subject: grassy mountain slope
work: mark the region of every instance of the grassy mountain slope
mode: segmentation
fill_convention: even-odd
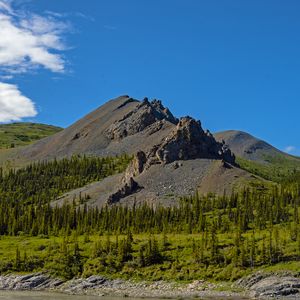
[[[62,130],[62,128],[50,125],[41,124],[33,123],[14,123],[12,124],[4,124],[0,125],[0,149],[13,148],[15,147],[27,145],[32,143],[43,138],[54,134]]]
[[[224,140],[230,149],[234,152],[237,157],[237,161],[242,168],[246,170],[269,180],[278,181],[287,176],[293,174],[296,170],[300,170],[300,158],[290,155],[279,150],[267,143],[247,133],[233,130],[228,130],[230,131],[219,132],[213,135],[220,141]]]

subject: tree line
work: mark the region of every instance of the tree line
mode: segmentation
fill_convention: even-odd
[[[298,175],[285,179],[282,183],[266,188],[262,186],[249,188],[220,196],[209,194],[205,196],[197,194],[179,199],[178,206],[168,207],[143,204],[130,207],[116,205],[111,207],[88,207],[86,203],[73,202],[54,207],[50,205],[51,201],[62,193],[124,170],[132,158],[126,155],[115,158],[91,158],[78,156],[58,161],[36,163],[22,169],[5,173],[0,170],[0,235],[13,236],[23,235],[30,236],[54,236],[67,238],[71,236],[94,235],[115,237],[115,242],[110,238],[104,243],[100,241],[94,243],[89,259],[96,259],[99,264],[113,270],[120,271],[126,264],[134,262],[141,268],[162,263],[171,259],[163,253],[168,249],[168,241],[164,237],[160,244],[151,236],[157,234],[164,236],[178,234],[193,235],[191,243],[185,246],[189,248],[194,262],[202,267],[230,265],[241,268],[251,268],[267,264],[275,264],[283,261],[300,259],[300,221],[299,217],[300,181]],[[84,263],[87,258],[82,258],[79,245],[74,242],[71,250],[66,242],[61,245],[56,266],[64,266],[65,277],[71,277],[78,273],[82,273],[85,267]],[[150,237],[146,244],[141,244],[137,250],[133,251],[134,236],[138,234],[146,234]],[[28,266],[39,265],[40,261],[31,264],[17,252],[14,267],[20,271],[26,260]],[[176,261],[176,249],[173,249],[172,260]],[[127,236],[118,240],[118,235]]]

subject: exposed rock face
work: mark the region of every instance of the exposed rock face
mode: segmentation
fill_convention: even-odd
[[[212,135],[208,132],[204,132],[201,126],[201,123],[190,117],[185,117],[180,119],[176,127],[169,136],[166,137],[160,144],[153,147],[147,155],[148,163],[152,164],[156,162],[167,164],[175,161],[201,158],[212,159],[222,159],[227,162],[233,164],[235,163],[235,157],[225,145],[216,141]]]
[[[122,186],[114,193],[110,195],[107,201],[107,204],[113,204],[119,202],[121,199],[126,197],[127,196],[131,195],[136,192],[141,188],[135,180],[131,177],[130,177],[128,181],[122,184]]]
[[[235,157],[225,145],[216,141],[212,135],[208,132],[204,132],[199,121],[189,117],[185,117],[180,119],[175,129],[172,131],[170,135],[163,139],[160,144],[156,145],[147,153],[140,151],[136,154],[131,164],[127,169],[125,178],[135,177],[154,164],[167,164],[181,160],[187,160],[201,158],[223,160],[225,165],[231,164],[235,164]]]
[[[251,297],[272,297],[285,296],[299,294],[300,290],[300,279],[292,276],[284,274],[280,275],[270,274],[266,274],[258,272],[245,278],[243,278],[236,283],[241,286],[250,292]]]
[[[230,164],[235,164],[235,158],[229,149],[224,146],[224,144],[217,142],[209,132],[204,132],[199,121],[189,117],[183,117],[178,123],[170,135],[169,135],[162,140],[160,144],[156,145],[147,153],[140,151],[135,155],[133,160],[126,170],[119,189],[108,198],[107,203],[110,204],[116,203],[140,189],[142,188],[134,179],[151,167],[152,165],[159,164],[167,164],[174,163],[173,169],[177,169],[180,165],[177,161],[188,160],[192,160],[201,158],[222,160],[224,167],[230,168]],[[161,102],[154,102],[161,109]]]
[[[127,168],[124,176],[123,183],[126,183],[131,177],[135,177],[142,173],[144,171],[146,163],[147,163],[147,159],[146,155],[143,151],[139,151],[134,157],[130,164]]]
[[[107,204],[111,204],[119,202],[121,199],[136,192],[140,189],[143,188],[132,178],[137,176],[142,173],[145,167],[147,160],[145,153],[143,151],[139,151],[134,157],[130,164],[127,168],[121,182],[121,184],[117,191],[110,195],[107,201]]]
[[[122,139],[128,136],[133,135],[144,130],[146,128],[154,124],[153,128],[159,130],[161,125],[161,121],[167,121],[176,125],[178,121],[171,113],[168,108],[165,108],[159,100],[154,100],[150,103],[146,97],[135,109],[126,115],[121,119],[112,124],[106,131],[106,136],[112,140]]]
[[[64,282],[62,280],[56,279],[51,278],[49,275],[46,275],[39,273],[35,274],[32,274],[19,276],[17,275],[0,276],[0,290],[41,290],[55,288],[59,286]]]

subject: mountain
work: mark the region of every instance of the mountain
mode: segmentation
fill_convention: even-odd
[[[126,96],[121,96],[108,102],[83,118],[78,121],[68,128],[20,150],[18,155],[31,160],[41,160],[66,157],[76,154],[81,154],[101,156],[113,156],[123,154],[134,154],[140,151],[149,152],[155,145],[159,145],[166,139],[170,137],[174,131],[179,130],[179,136],[174,136],[174,140],[164,144],[158,152],[162,155],[167,155],[167,161],[176,159],[168,156],[176,154],[178,159],[183,158],[198,158],[199,154],[203,158],[215,158],[222,159],[223,155],[230,155],[230,151],[224,148],[221,144],[216,142],[212,135],[201,128],[201,123],[189,117],[183,118],[179,120],[173,116],[169,109],[164,107],[160,100],[149,101],[146,97],[142,102]],[[188,153],[186,141],[194,149]],[[175,149],[174,146],[180,140],[180,149]],[[186,135],[186,139],[179,140]],[[179,150],[184,153],[178,154]],[[170,143],[171,149],[168,148]]]
[[[258,179],[248,172],[239,168],[235,161],[235,157],[225,145],[217,141],[209,132],[202,129],[201,122],[189,117],[185,117],[178,119],[158,100],[149,101],[146,97],[142,102],[127,96],[121,96],[108,102],[62,131],[38,141],[34,144],[19,148],[0,152],[0,163],[19,167],[35,161],[58,159],[78,154],[92,156],[105,157],[125,154],[132,155],[133,159],[127,170],[120,174],[108,177],[101,181],[73,191],[63,195],[59,202],[72,199],[82,194],[90,199],[89,204],[102,206],[108,204],[141,202],[160,203],[171,205],[177,201],[179,197],[197,192],[204,193],[214,192],[222,195],[225,191],[230,192]]]
[[[280,181],[284,177],[296,170],[300,170],[300,158],[290,155],[279,150],[266,142],[255,137],[245,132],[233,130],[227,130],[229,131],[219,132],[214,134],[215,138],[220,142],[224,141],[224,142],[233,152],[237,156],[237,161],[241,167],[251,172],[270,180]]]
[[[62,130],[62,128],[50,125],[41,124],[33,123],[14,123],[10,124],[0,124],[0,149],[12,148],[20,146],[28,145],[41,139],[54,134]]]
[[[276,156],[280,155],[281,156],[290,157],[290,156],[272,146],[266,142],[255,137],[245,132],[234,130],[229,130],[227,131],[219,132],[214,134],[215,138],[219,141],[224,140],[226,145],[234,152],[236,156],[255,161],[262,162],[262,163],[267,162],[267,156]]]
[[[21,149],[14,157],[28,161],[46,160],[57,158],[69,157],[75,154],[82,154],[102,157],[120,155],[125,153],[134,156],[131,164],[124,173],[108,177],[104,180],[70,192],[62,197],[58,202],[71,201],[75,197],[88,196],[90,204],[103,206],[107,204],[140,202],[161,203],[170,205],[177,201],[180,196],[189,195],[197,191],[202,193],[215,192],[223,195],[224,189],[228,192],[257,179],[253,175],[239,168],[235,162],[235,157],[225,145],[216,141],[210,133],[203,130],[200,122],[190,117],[185,117],[178,119],[158,100],[149,101],[146,97],[142,102],[127,96],[121,96],[106,103],[61,132]]]

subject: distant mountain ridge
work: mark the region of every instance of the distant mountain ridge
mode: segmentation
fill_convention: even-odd
[[[295,170],[300,170],[300,157],[290,155],[274,147],[268,143],[253,136],[245,132],[234,130],[227,130],[229,131],[220,132],[213,134],[218,141],[224,141],[225,143],[232,151],[236,155],[238,163],[245,169],[251,172],[271,180],[280,181],[282,177],[289,175]]]
[[[214,134],[215,138],[219,141],[224,140],[226,145],[238,156],[246,159],[263,162],[265,161],[265,155],[289,155],[277,149],[268,143],[253,136],[248,133],[236,130],[227,130],[229,131],[218,132]]]

